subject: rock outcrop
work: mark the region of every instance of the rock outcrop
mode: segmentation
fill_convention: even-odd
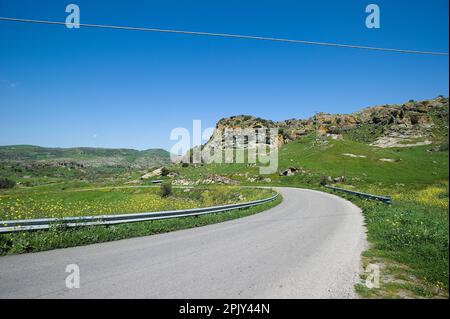
[[[433,131],[437,121],[441,124],[445,123],[448,132],[448,109],[449,99],[441,96],[435,99],[417,102],[412,100],[404,104],[386,105],[370,107],[351,114],[335,114],[319,113],[307,120],[293,119],[277,122],[246,115],[235,116],[228,118],[221,119],[217,124],[214,132],[210,139],[203,147],[209,148],[221,146],[225,147],[224,134],[225,130],[241,130],[243,135],[253,132],[257,129],[265,129],[278,128],[277,137],[266,135],[266,144],[279,146],[301,138],[309,134],[314,133],[320,136],[327,136],[337,140],[345,137],[366,142],[379,147],[393,147],[423,145],[430,144],[433,138]],[[235,148],[250,148],[254,146],[255,140],[243,139],[235,141]]]

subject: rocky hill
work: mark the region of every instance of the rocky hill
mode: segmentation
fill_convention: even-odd
[[[327,136],[337,139],[349,139],[370,144],[374,146],[385,148],[390,147],[404,147],[437,143],[448,143],[449,103],[449,99],[441,96],[435,99],[420,101],[410,101],[403,104],[385,105],[370,107],[351,114],[335,114],[319,113],[308,119],[293,119],[277,122],[248,115],[241,115],[222,119],[217,123],[215,133],[204,147],[210,147],[214,145],[223,144],[223,132],[227,129],[241,129],[246,130],[258,128],[279,128],[277,140],[278,145],[285,144],[311,134],[316,134],[320,136]]]

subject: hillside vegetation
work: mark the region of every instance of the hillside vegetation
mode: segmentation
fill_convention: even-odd
[[[50,148],[28,145],[12,145],[10,146],[0,146],[0,160],[43,160],[58,159],[60,160],[69,159],[73,161],[80,160],[93,160],[101,158],[121,158],[129,160],[131,162],[141,159],[158,160],[167,161],[170,154],[166,151],[162,149],[152,149],[141,151],[130,149],[119,149],[97,148],[82,147],[76,148]]]

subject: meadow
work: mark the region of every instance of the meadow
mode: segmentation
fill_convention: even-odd
[[[392,191],[395,204],[391,206],[353,199],[364,210],[368,231],[368,238],[372,245],[364,254],[364,267],[370,263],[380,265],[381,269],[380,289],[368,289],[363,285],[358,285],[357,288],[361,295],[371,298],[396,298],[400,297],[409,298],[419,297],[432,298],[448,298],[449,258],[449,243],[448,182],[443,182],[420,189],[410,189],[406,191]]]
[[[126,188],[104,187],[96,189],[87,188],[44,191],[40,190],[18,192],[0,192],[0,220],[28,219],[33,218],[56,218],[76,216],[90,216],[110,214],[134,213],[195,208],[243,202],[266,198],[272,193],[268,190],[258,190],[235,187],[214,186],[216,187],[174,188],[171,195],[165,197],[161,195],[160,187],[134,187]]]
[[[347,197],[363,209],[368,232],[370,247],[364,254],[364,264],[374,263],[380,265],[382,278],[380,289],[366,289],[364,285],[358,285],[358,290],[363,297],[380,298],[448,297],[449,287],[449,159],[448,146],[434,145],[385,149],[350,140],[338,141],[330,140],[317,142],[311,137],[310,141],[304,140],[281,149],[281,166],[301,165],[310,173],[285,178],[279,183],[314,184],[321,175],[346,176],[346,181],[338,185],[342,187],[378,195],[387,195],[393,197],[393,205],[387,205],[350,196],[337,195]],[[348,154],[359,155],[354,158]]]

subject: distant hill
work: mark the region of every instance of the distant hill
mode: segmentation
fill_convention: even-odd
[[[148,167],[146,166],[165,164],[170,161],[170,153],[162,149],[152,149],[141,151],[129,149],[95,148],[88,147],[66,148],[52,148],[29,145],[11,145],[9,146],[0,146],[0,161],[6,161],[45,162],[59,166],[67,166],[66,163],[75,163],[83,167],[117,166]]]

